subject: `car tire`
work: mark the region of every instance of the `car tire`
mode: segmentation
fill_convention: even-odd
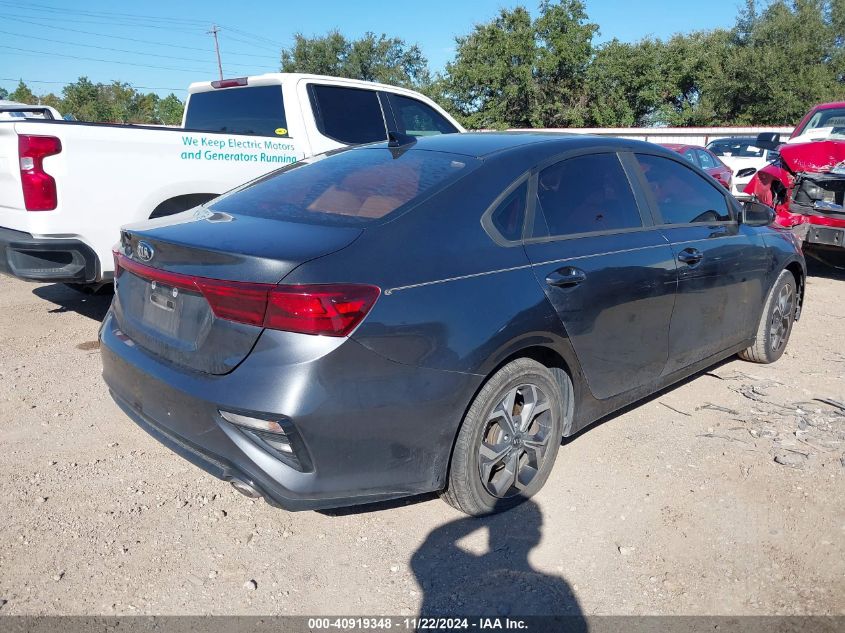
[[[739,353],[739,357],[745,360],[757,363],[766,364],[774,362],[782,356],[788,342],[794,322],[797,306],[797,288],[794,276],[789,270],[783,270],[780,274],[769,294],[758,326],[754,344]]]
[[[560,445],[564,422],[571,419],[572,405],[572,383],[564,371],[554,368],[550,369],[532,359],[520,358],[509,363],[497,371],[478,392],[466,414],[457,436],[450,464],[447,488],[441,495],[444,500],[457,509],[472,516],[483,516],[507,510],[527,500],[541,489],[552,470]]]

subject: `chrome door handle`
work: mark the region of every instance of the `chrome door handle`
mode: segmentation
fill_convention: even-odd
[[[703,253],[697,249],[693,248],[688,248],[683,250],[678,254],[677,259],[681,262],[692,266],[698,264],[703,258]]]
[[[587,276],[583,270],[573,267],[564,267],[550,273],[546,278],[546,283],[552,286],[564,288],[574,287],[586,280]]]

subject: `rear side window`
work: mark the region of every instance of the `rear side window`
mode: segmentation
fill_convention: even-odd
[[[457,128],[439,113],[428,105],[412,98],[391,93],[387,93],[399,132],[414,136],[424,136],[453,133],[458,132]]]
[[[293,167],[276,172],[216,200],[210,208],[216,211],[280,220],[339,226],[361,226],[383,218],[427,194],[435,192],[473,170],[481,162],[466,156],[424,151],[406,151],[400,154],[384,149],[368,148],[343,151],[334,155],[305,160]]]
[[[538,175],[537,199],[534,237],[561,236],[592,232],[642,227],[642,219],[627,177],[616,154],[605,153],[582,156],[565,160],[543,169]]]
[[[709,153],[702,150],[697,150],[698,155],[701,168],[706,169],[716,168],[718,166],[715,160]]]
[[[490,215],[490,221],[495,229],[506,241],[517,241],[521,239],[525,217],[528,185],[526,180],[509,194],[505,198]]]
[[[386,140],[387,136],[385,124],[377,93],[371,90],[312,84],[309,89],[312,105],[318,129],[323,135],[339,142],[349,144],[360,144]]]
[[[694,165],[698,166],[698,161],[697,163],[695,152],[691,149],[686,149],[682,155],[689,162]]]
[[[287,136],[287,125],[281,87],[277,85],[222,89],[192,94],[188,102],[185,125],[186,129],[246,135],[277,136]],[[283,130],[282,134],[276,133]]]
[[[655,203],[662,218],[664,224],[680,224],[705,222],[730,221],[730,217],[726,199],[722,192],[700,175],[675,161],[666,158],[638,153],[636,157],[643,171]]]

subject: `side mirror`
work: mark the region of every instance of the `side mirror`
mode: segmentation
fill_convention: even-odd
[[[755,144],[758,147],[769,150],[775,150],[781,145],[780,134],[778,133],[760,133],[757,137]]]
[[[747,201],[743,203],[741,218],[741,223],[750,226],[766,226],[772,223],[775,217],[774,209],[766,205],[756,201]]]

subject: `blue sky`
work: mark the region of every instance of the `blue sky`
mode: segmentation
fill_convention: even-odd
[[[441,69],[454,55],[454,37],[470,32],[474,24],[489,20],[502,8],[522,4],[536,13],[537,0],[522,3],[499,0],[415,0],[313,0],[309,2],[245,0],[239,2],[151,0],[141,3],[120,3],[103,0],[0,0],[0,85],[11,91],[22,77],[37,94],[60,91],[63,85],[84,74],[97,83],[118,79],[142,89],[165,95],[172,91],[184,98],[184,88],[192,81],[216,78],[217,71],[211,36],[206,34],[212,23],[219,24],[224,76],[238,76],[278,70],[278,50],[290,44],[294,33],[322,34],[335,27],[351,38],[370,30],[418,43],[435,71]],[[649,35],[664,38],[678,32],[732,26],[741,0],[709,0],[704,11],[699,3],[682,0],[586,0],[589,17],[601,27],[600,42],[615,38],[632,42]]]

